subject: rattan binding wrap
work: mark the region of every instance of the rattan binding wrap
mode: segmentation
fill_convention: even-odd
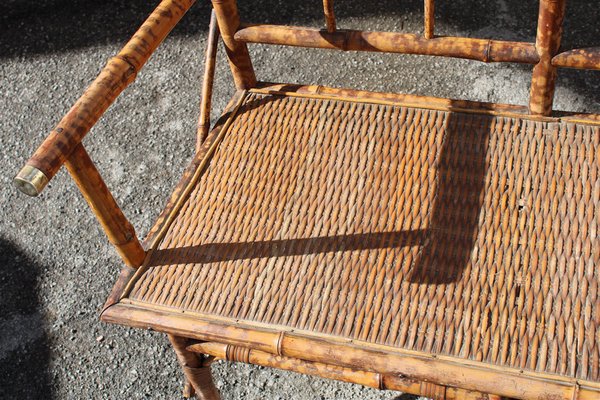
[[[439,354],[501,366],[554,374],[590,381],[599,381],[600,309],[598,303],[598,221],[600,214],[599,158],[600,132],[598,126],[560,122],[531,121],[524,118],[470,114],[346,100],[262,94],[254,91],[248,95],[171,224],[131,286],[127,300],[146,307],[194,312],[209,316],[362,341],[430,354]]]

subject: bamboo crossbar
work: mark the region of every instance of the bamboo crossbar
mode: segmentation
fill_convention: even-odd
[[[49,135],[27,163],[25,168],[15,177],[15,184],[25,193],[33,196],[38,195],[53,177],[76,147],[123,90],[135,79],[137,73],[172,29],[196,0],[163,0],[119,53],[112,58],[67,114]]]
[[[65,162],[65,166],[75,182],[103,228],[109,240],[113,244],[128,267],[138,268],[144,262],[145,252],[137,237],[134,229],[119,207],[82,144],[79,144]]]
[[[552,65],[556,67],[595,70],[600,70],[600,47],[593,47],[591,48],[575,49],[558,54],[552,58]]]
[[[386,32],[370,32],[354,30],[338,30],[332,33],[312,28],[275,25],[247,25],[243,24],[235,34],[235,39],[242,42],[272,44],[314,48],[333,49],[348,51],[364,51],[441,56],[470,59],[485,62],[510,62],[530,64],[536,64],[539,60],[534,44],[530,43],[455,37],[437,37],[433,39],[426,39],[420,35],[404,33]]]
[[[210,126],[210,115],[212,100],[212,95],[214,82],[215,68],[219,32],[215,13],[213,9],[211,13],[205,60],[205,69],[203,78],[200,113],[197,130],[197,141],[196,150],[198,151],[208,134]]]
[[[257,350],[214,342],[201,342],[188,346],[189,350],[211,355],[218,359],[234,362],[240,362],[272,368],[276,368],[345,382],[357,384],[382,390],[394,390],[409,394],[419,395],[434,399],[455,400],[489,400],[496,398],[487,394],[423,382],[399,375],[388,375],[327,364],[280,356]]]

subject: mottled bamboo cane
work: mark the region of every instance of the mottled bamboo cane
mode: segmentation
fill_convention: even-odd
[[[33,196],[38,195],[53,177],[75,148],[122,91],[135,79],[136,74],[167,35],[196,0],[163,0],[116,57],[112,58],[67,114],[45,140],[15,179],[15,184],[24,192]]]
[[[202,96],[200,108],[200,115],[197,130],[197,138],[196,151],[199,151],[208,134],[210,127],[210,122],[212,98],[215,70],[215,66],[219,33],[218,26],[214,9],[211,13],[205,61],[205,68],[202,89]]]
[[[431,399],[462,400],[466,399],[493,400],[498,396],[491,395],[417,381],[403,376],[383,375],[382,374],[297,359],[275,355],[260,351],[246,348],[213,342],[193,344],[193,349],[226,361],[247,363],[266,367],[275,368],[357,384],[382,390],[395,390],[410,394],[426,396]]]
[[[189,340],[169,333],[168,338],[172,345],[187,380],[193,387],[196,395],[199,400],[219,400],[220,396],[218,390],[214,384],[209,365],[205,365],[199,355],[186,349]]]
[[[432,39],[434,36],[434,31],[435,17],[434,19],[435,0],[424,0],[424,37],[427,39]]]
[[[124,261],[130,267],[137,268],[144,262],[145,252],[136,235],[134,228],[124,215],[106,185],[82,144],[78,144],[65,163],[67,169],[102,226],[109,240],[113,244]]]
[[[536,48],[539,55],[539,61],[534,68],[532,77],[529,106],[531,114],[548,115],[552,114],[552,107],[557,71],[556,67],[552,65],[552,59],[557,53],[560,47],[562,32],[562,24],[565,12],[566,0],[541,0],[539,10],[538,23],[536,41]]]
[[[246,42],[344,50],[382,52],[443,56],[450,57],[471,59],[486,62],[511,62],[533,64],[537,63],[539,59],[534,44],[530,43],[454,37],[439,37],[432,39],[426,39],[420,35],[390,32],[369,32],[350,30],[337,31],[331,34],[318,29],[272,25],[242,25],[235,35],[236,40]]]
[[[333,0],[323,0],[323,6],[326,23],[327,31],[331,33],[336,31],[336,21],[335,17],[333,4]]]
[[[561,53],[553,57],[552,64],[555,67],[596,70],[600,70],[600,47],[576,49]]]
[[[237,5],[235,0],[212,0],[213,6],[217,17],[219,28],[226,50],[230,66],[237,89],[249,89],[255,86],[256,82],[256,78],[246,44],[235,39],[234,35],[240,24],[240,19]]]

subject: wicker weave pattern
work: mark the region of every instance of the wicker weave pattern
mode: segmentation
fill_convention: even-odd
[[[599,381],[600,312],[598,286],[598,220],[600,216],[599,153],[600,131],[597,127],[333,100],[265,95],[251,93],[201,178],[128,297],[137,301],[378,343],[414,350]]]

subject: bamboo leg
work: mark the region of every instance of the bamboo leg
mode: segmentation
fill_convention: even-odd
[[[168,334],[168,337],[174,349],[180,364],[186,377],[186,388],[184,388],[184,397],[191,394],[195,391],[196,397],[200,400],[220,400],[220,396],[212,378],[210,367],[202,362],[201,358],[196,354],[186,349],[188,339]],[[188,381],[194,390],[187,390],[187,385]]]
[[[190,381],[186,378],[185,380],[183,392],[183,397],[187,399],[194,397],[195,393],[195,390],[193,386]]]

